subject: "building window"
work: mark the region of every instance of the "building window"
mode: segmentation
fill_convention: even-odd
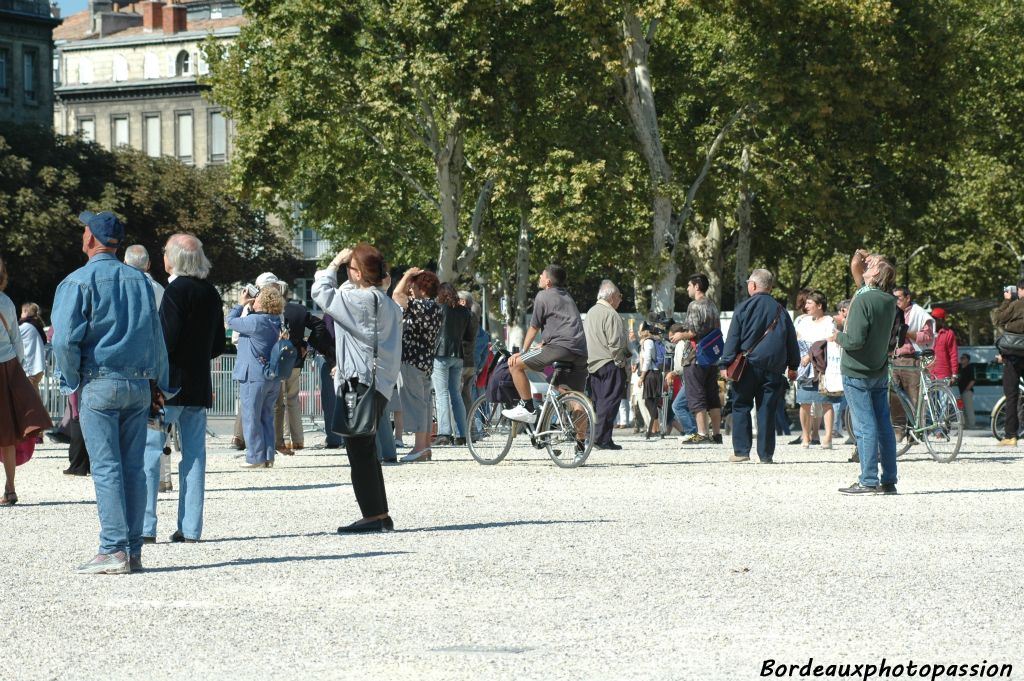
[[[187,76],[191,75],[191,59],[188,51],[183,50],[178,53],[175,64],[175,76]]]
[[[221,5],[211,6],[210,13],[210,19],[221,19],[223,16],[223,11]]]
[[[221,111],[211,111],[209,115],[209,159],[211,163],[221,163],[227,161],[227,122],[225,117]]]
[[[23,90],[26,101],[33,102],[37,101],[38,91],[38,65],[37,52],[34,50],[26,49],[23,53]]]
[[[193,164],[193,114],[190,112],[178,112],[175,116],[175,153],[177,158],[184,163]]]
[[[129,74],[128,60],[122,55],[116,55],[113,57],[112,68],[112,76],[114,82],[122,82],[128,80]]]
[[[145,114],[143,121],[144,151],[149,157],[159,157],[161,154],[161,122],[159,114]]]
[[[53,73],[53,85],[60,85],[61,82],[60,75],[61,58],[58,52],[54,52],[53,55],[52,65]]]
[[[129,145],[129,121],[128,117],[124,115],[111,117],[111,148],[116,148]]]
[[[86,58],[81,58],[78,63],[78,82],[81,84],[89,84],[93,82],[94,78],[94,72],[92,62]]]
[[[78,121],[77,131],[85,142],[96,142],[95,127],[95,119],[91,118],[79,118]]]
[[[9,84],[11,79],[9,74],[11,65],[10,50],[5,47],[0,47],[0,97],[6,98],[10,96]]]
[[[160,77],[160,72],[159,59],[157,55],[153,53],[146,53],[144,56],[144,64],[143,66],[145,79],[155,79]]]

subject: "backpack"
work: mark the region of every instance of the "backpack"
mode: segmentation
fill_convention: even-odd
[[[660,370],[665,369],[666,349],[664,342],[658,340],[654,340],[655,346],[654,360],[656,367]]]
[[[282,324],[279,338],[272,348],[269,359],[263,368],[265,376],[269,379],[282,379],[289,376],[296,365],[298,358],[298,353],[294,345],[290,340],[289,333],[286,326]]]
[[[698,365],[705,368],[717,365],[724,348],[724,340],[720,329],[713,329],[696,343],[696,361]]]
[[[906,324],[904,312],[897,306],[891,329],[890,337],[888,345],[888,351],[890,355],[905,344],[909,326]]]

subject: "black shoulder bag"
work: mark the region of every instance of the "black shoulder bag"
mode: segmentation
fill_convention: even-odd
[[[378,424],[388,400],[376,390],[376,376],[378,353],[378,333],[379,323],[378,312],[379,302],[374,291],[374,337],[371,382],[369,386],[359,383],[356,377],[345,380],[338,393],[331,425],[333,432],[346,437],[362,437],[375,436]]]

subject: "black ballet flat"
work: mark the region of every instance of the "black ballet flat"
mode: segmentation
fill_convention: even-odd
[[[393,520],[389,517],[364,522],[358,521],[346,526],[340,527],[336,530],[338,534],[347,534],[380,533],[393,531],[394,527]]]

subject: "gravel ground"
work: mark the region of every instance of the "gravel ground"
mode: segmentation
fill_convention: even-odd
[[[160,495],[160,543],[144,550],[145,572],[128,576],[78,576],[72,569],[94,555],[98,528],[90,480],[61,476],[67,448],[46,445],[17,473],[21,504],[0,510],[5,559],[0,616],[5,642],[0,679],[188,678],[549,679],[754,679],[767,658],[787,663],[914,663],[1024,665],[1020,641],[1024,459],[1020,450],[1004,450],[979,433],[968,438],[958,461],[942,465],[913,450],[900,463],[899,497],[846,497],[835,492],[857,478],[848,450],[780,446],[775,466],[727,463],[729,446],[683,448],[675,438],[647,443],[632,434],[618,436],[623,452],[594,452],[585,468],[561,471],[535,450],[514,450],[500,466],[477,466],[463,448],[437,449],[434,461],[385,469],[396,533],[342,538],[333,531],[358,517],[344,458],[335,450],[307,449],[268,470],[240,470],[225,438],[212,438],[203,542],[193,545],[166,544],[176,516],[176,492]]]

